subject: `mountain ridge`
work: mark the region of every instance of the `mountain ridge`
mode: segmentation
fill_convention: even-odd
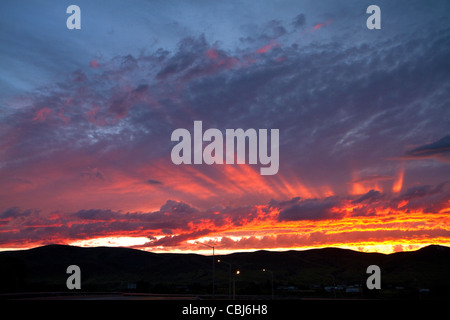
[[[179,290],[207,293],[211,291],[212,267],[212,257],[191,253],[155,253],[132,248],[112,247],[82,247],[54,244],[23,250],[0,252],[0,291],[5,292],[66,290],[67,266],[74,264],[80,266],[83,290],[98,291],[125,291],[129,289],[128,284],[134,283],[138,292],[173,292]],[[449,291],[450,247],[438,245],[431,245],[414,251],[400,252],[389,254],[369,253],[331,247],[303,250],[276,251],[262,250],[250,252],[240,252],[215,256],[215,276],[216,292],[228,294],[230,265],[233,273],[240,269],[240,275],[235,277],[239,284],[239,292],[267,292],[270,275],[262,270],[264,268],[273,272],[275,287],[316,288],[339,284],[364,286],[368,276],[366,272],[368,266],[374,264],[380,267],[384,291],[390,288],[402,287],[416,291],[422,288],[431,288],[433,292],[444,293]],[[226,263],[218,263],[219,259]]]

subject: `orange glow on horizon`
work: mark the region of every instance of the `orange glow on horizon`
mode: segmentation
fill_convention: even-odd
[[[84,246],[115,246],[128,247],[155,252],[203,252],[205,248],[197,248],[196,241],[203,242],[215,247],[221,253],[229,252],[263,250],[302,250],[311,248],[332,247],[348,248],[359,251],[389,253],[405,250],[413,250],[431,244],[450,245],[450,221],[448,215],[449,207],[442,213],[425,214],[421,211],[411,212],[406,212],[399,208],[385,208],[368,215],[354,215],[355,211],[361,208],[360,204],[349,204],[338,207],[333,207],[332,211],[340,214],[342,218],[336,219],[288,221],[278,220],[279,210],[268,210],[267,206],[254,206],[255,214],[252,220],[241,219],[239,224],[235,225],[232,220],[228,220],[224,225],[217,226],[210,219],[202,219],[197,223],[188,225],[189,230],[179,229],[173,229],[170,237],[181,236],[186,238],[178,243],[164,245],[157,242],[164,239],[168,236],[159,230],[138,229],[127,232],[110,232],[106,230],[94,237],[84,236],[84,239],[46,239],[52,243],[57,243]],[[41,244],[31,243],[4,243],[3,248],[27,248],[37,246]],[[195,236],[196,233],[204,233],[203,230],[209,230],[205,235]],[[124,214],[123,223],[131,218]],[[149,231],[153,234],[153,239],[148,238]],[[90,221],[81,221],[84,225]]]
[[[39,208],[31,213],[22,210],[0,217],[1,248],[28,248],[50,243],[72,244],[86,246],[123,246],[157,252],[197,252],[201,250],[191,241],[205,241],[223,252],[262,250],[283,250],[328,247],[350,247],[358,250],[388,252],[432,244],[450,245],[450,203],[444,189],[439,196],[439,203],[424,203],[422,194],[402,194],[405,170],[402,164],[395,179],[391,176],[354,171],[347,186],[347,192],[326,184],[313,183],[304,179],[299,172],[286,171],[274,176],[261,176],[258,166],[245,164],[208,166],[171,165],[161,160],[126,173],[111,167],[89,168],[75,181],[78,191],[67,191],[58,198],[68,207],[61,209],[41,209],[40,202],[25,206]],[[25,233],[24,229],[34,230],[49,229],[45,239],[34,236],[40,232]],[[52,178],[65,175],[63,170],[49,170],[48,176]],[[68,164],[75,166],[81,159],[75,158]],[[437,198],[435,189],[429,191],[433,200]],[[37,200],[43,201],[47,198],[35,196]],[[389,192],[383,194],[383,188]]]

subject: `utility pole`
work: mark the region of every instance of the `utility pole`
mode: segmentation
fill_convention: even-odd
[[[274,275],[272,271],[270,270],[268,270],[264,268],[263,271],[264,272],[270,272],[271,274],[271,282],[272,296],[272,300],[274,300]]]
[[[228,262],[218,259],[217,262],[220,263],[224,263],[228,265],[229,267],[229,289],[228,296],[230,300],[231,298],[232,282],[232,276],[231,278],[232,271],[231,273],[232,265],[232,264]]]
[[[215,297],[215,250],[214,246],[211,246],[207,244],[199,242],[196,242],[196,244],[199,244],[212,248],[213,253],[212,258],[213,256],[212,267],[212,298],[214,301]]]

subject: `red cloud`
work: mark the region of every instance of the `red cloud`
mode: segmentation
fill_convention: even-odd
[[[270,43],[256,50],[256,53],[260,54],[265,53],[276,47],[278,47],[280,46],[278,42],[274,40],[271,40]]]
[[[215,48],[211,48],[206,51],[206,55],[209,59],[213,60],[217,60],[218,56],[218,52]]]
[[[91,66],[89,67],[95,68],[95,69],[99,67],[98,61],[94,59],[95,60],[91,60],[89,64]]]
[[[33,121],[37,121],[41,122],[46,120],[48,116],[52,113],[52,110],[50,108],[46,107],[41,109],[37,112],[36,112],[35,116],[33,119]]]
[[[321,23],[321,22],[316,24],[313,28],[313,30],[317,30],[327,26],[333,21],[330,20],[325,21],[327,22]]]

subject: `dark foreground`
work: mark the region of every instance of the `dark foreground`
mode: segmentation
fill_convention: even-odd
[[[214,273],[214,299],[232,299],[233,295],[238,300],[294,300],[367,300],[450,301],[450,248],[441,246],[430,246],[416,251],[391,254],[365,253],[333,248],[279,252],[261,251],[217,256],[213,257],[193,254],[159,254],[124,248],[85,248],[57,245],[51,245],[28,250],[0,252],[0,299],[46,299],[155,300],[191,299],[196,300],[212,300],[213,294],[212,286]],[[378,265],[381,271],[380,277],[381,289],[368,289],[367,282],[369,275],[366,268],[371,265]],[[80,270],[80,289],[69,289],[67,283],[71,275],[66,269],[72,265],[77,265]]]

